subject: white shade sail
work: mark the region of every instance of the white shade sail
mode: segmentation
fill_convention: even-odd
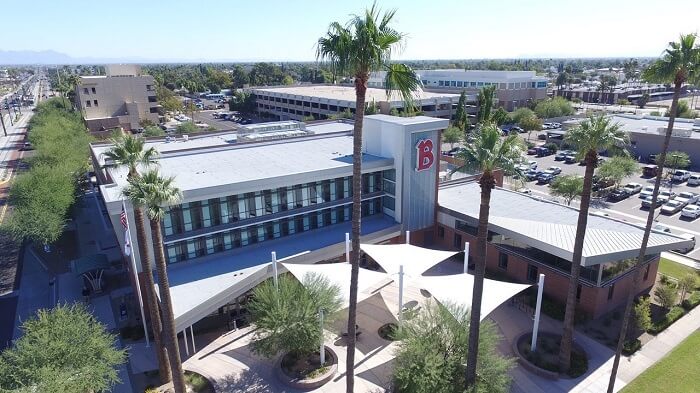
[[[350,263],[316,264],[299,264],[283,263],[282,265],[302,283],[307,273],[315,273],[327,279],[333,285],[337,285],[340,289],[340,295],[343,303],[341,308],[347,308],[349,304],[351,267]],[[359,268],[358,285],[358,302],[372,295],[368,290],[372,288],[376,288],[381,281],[390,279],[385,273]]]
[[[471,309],[474,280],[474,275],[463,273],[461,274],[442,276],[426,276],[420,277],[419,282],[420,286],[431,293],[436,300],[442,303],[451,303]],[[484,281],[480,320],[482,320],[489,314],[499,306],[520,292],[530,287],[532,284],[518,284],[494,280],[486,279]]]
[[[394,244],[382,245],[362,244],[361,249],[375,261],[390,275],[395,275],[399,272],[399,268],[402,264],[405,276],[414,279],[419,277],[428,270],[439,263],[457,254],[459,252],[436,250],[419,247],[408,244]]]

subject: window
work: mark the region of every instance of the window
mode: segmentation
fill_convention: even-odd
[[[96,88],[94,87],[92,87],[91,90],[93,94],[96,94]]]
[[[454,237],[453,242],[453,246],[458,249],[462,249],[462,248],[464,245],[462,241],[462,236],[459,234],[455,234]]]
[[[444,86],[444,81],[440,80],[439,82],[439,86]]]
[[[157,102],[157,97],[155,96],[148,96],[148,102],[153,103]]]
[[[456,87],[456,81],[451,81],[451,85],[452,87]]]
[[[95,107],[98,107],[98,100],[94,100],[93,102]]]
[[[89,92],[88,88],[84,88],[83,91],[84,94],[89,94]]]
[[[501,252],[499,252],[499,257],[498,266],[500,269],[507,270],[508,264],[508,254]]]
[[[85,105],[86,103],[86,107],[91,107],[91,104],[90,100],[86,100]]]
[[[650,269],[650,265],[649,263],[646,267],[643,280],[646,281],[648,278]]]
[[[613,284],[609,287],[608,292],[607,299],[610,300],[613,298],[614,292],[615,284]]]
[[[457,87],[463,87],[463,82],[461,81],[457,81]]]
[[[442,226],[438,226],[438,237],[442,239],[444,239],[445,233],[445,228]]]
[[[581,296],[582,288],[581,284],[578,284],[576,292],[576,298],[577,302],[580,302]]]
[[[158,109],[157,107],[153,107],[149,109],[149,113],[158,113]]]
[[[527,280],[531,282],[537,282],[538,276],[538,267],[530,264],[528,265],[527,274]]]

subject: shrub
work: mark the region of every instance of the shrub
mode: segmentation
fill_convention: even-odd
[[[556,153],[558,149],[558,145],[554,143],[548,143],[543,146],[547,148],[553,153]]]
[[[655,289],[654,294],[655,299],[663,308],[668,309],[677,303],[678,295],[677,290],[673,284],[663,284]]]
[[[634,307],[634,324],[638,330],[643,331],[649,330],[652,326],[651,316],[650,301],[649,297],[643,297],[639,299],[639,301]]]
[[[684,314],[684,309],[679,306],[675,306],[666,314],[662,320],[653,325],[649,332],[650,333],[655,335],[659,333],[667,328],[674,322],[681,318]]]
[[[685,299],[686,295],[691,291],[696,288],[698,282],[696,273],[689,273],[680,278],[678,282],[678,288],[681,292],[680,299],[681,297],[681,302]]]
[[[700,291],[694,291],[688,298],[688,299],[683,300],[682,304],[681,304],[684,309],[689,311],[690,310],[697,306],[700,302]]]
[[[192,122],[187,121],[189,122],[184,122],[176,126],[176,133],[181,134],[195,133],[200,131],[199,127]]]
[[[569,101],[562,97],[555,97],[552,99],[546,99],[538,102],[534,110],[537,115],[541,118],[553,118],[572,115],[575,112]]]
[[[627,340],[623,345],[622,354],[626,356],[630,356],[631,355],[641,348],[641,342],[638,338],[633,340]]]

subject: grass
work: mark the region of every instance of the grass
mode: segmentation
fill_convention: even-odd
[[[662,392],[667,391],[671,385],[674,392],[678,393],[689,392],[698,392],[697,376],[700,365],[700,331],[696,331],[679,345],[668,355],[640,375],[622,390],[623,393],[631,393]]]
[[[665,258],[661,258],[658,271],[660,273],[678,280],[687,274],[692,273],[698,274],[696,270],[692,268],[670,260]]]
[[[191,386],[192,390],[197,393],[212,393],[214,392],[213,388],[207,379],[201,375],[193,372],[185,371],[185,381],[187,385]]]

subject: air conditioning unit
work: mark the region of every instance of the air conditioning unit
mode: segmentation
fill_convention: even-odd
[[[183,141],[186,141],[184,142],[188,141],[188,135],[184,134],[181,136],[183,137]]]

